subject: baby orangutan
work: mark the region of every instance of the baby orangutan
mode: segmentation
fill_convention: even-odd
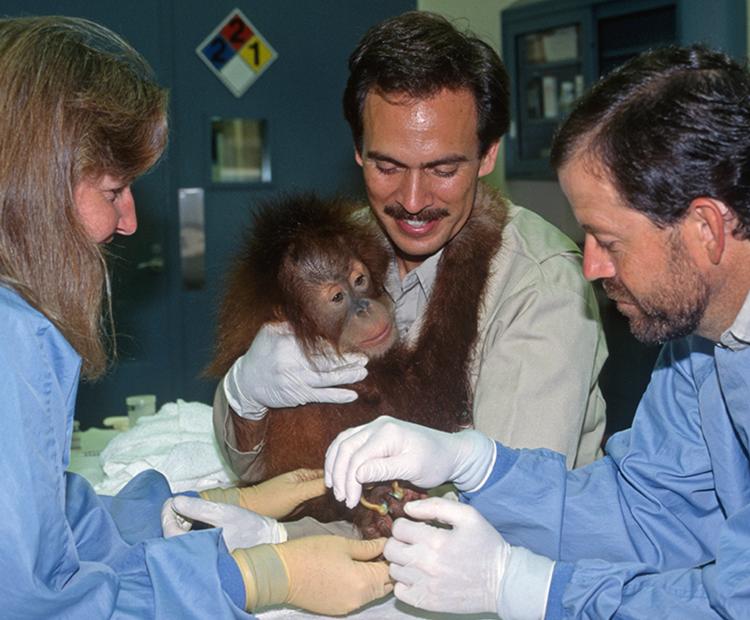
[[[287,321],[308,357],[323,354],[332,347],[338,353],[361,352],[369,357],[367,378],[353,386],[359,399],[349,404],[310,403],[295,408],[271,410],[262,421],[251,421],[232,414],[240,452],[251,450],[250,425],[265,424],[265,443],[253,467],[254,477],[245,482],[256,482],[296,468],[322,468],[326,448],[340,432],[385,414],[446,431],[457,431],[471,424],[471,401],[467,373],[469,355],[476,336],[477,315],[485,278],[482,265],[487,265],[493,246],[485,242],[495,236],[499,244],[499,223],[478,218],[480,225],[470,243],[455,239],[443,252],[460,253],[439,270],[430,306],[418,338],[410,347],[400,342],[383,282],[392,257],[391,248],[367,208],[343,199],[323,200],[309,193],[269,202],[257,210],[244,249],[232,269],[220,313],[216,355],[207,373],[221,378],[236,359],[245,352],[264,323]],[[389,534],[393,516],[403,515],[401,504],[424,494],[423,490],[387,483],[365,490],[365,499],[376,511],[359,506],[352,514],[330,494],[307,502],[290,517],[312,516],[322,521],[352,519],[366,538]],[[451,308],[450,314],[438,309]]]

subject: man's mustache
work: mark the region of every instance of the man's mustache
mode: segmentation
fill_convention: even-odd
[[[402,206],[398,204],[384,206],[384,214],[398,220],[406,220],[427,222],[444,218],[449,215],[449,210],[442,208],[427,208],[415,214],[408,211]]]
[[[622,301],[635,304],[635,300],[626,288],[618,281],[612,278],[602,280],[602,287],[609,298],[618,301]]]

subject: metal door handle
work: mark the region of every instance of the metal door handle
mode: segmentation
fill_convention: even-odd
[[[136,270],[147,271],[154,273],[160,273],[164,271],[165,265],[161,244],[157,242],[150,245],[150,251],[151,257],[136,264]]]
[[[178,206],[179,210],[181,269],[183,285],[185,289],[202,289],[205,284],[205,227],[204,204],[204,189],[199,187],[178,189]]]
[[[164,259],[160,256],[154,256],[148,260],[140,262],[136,266],[136,270],[146,270],[158,273],[162,272],[164,269]]]

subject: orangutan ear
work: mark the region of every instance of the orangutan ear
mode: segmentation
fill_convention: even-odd
[[[688,215],[687,224],[692,235],[692,240],[704,254],[711,264],[718,265],[723,255],[726,244],[727,236],[731,234],[735,218],[730,209],[720,200],[704,197],[698,197],[691,202]]]

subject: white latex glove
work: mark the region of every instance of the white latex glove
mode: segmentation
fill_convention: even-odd
[[[260,544],[285,542],[287,538],[286,528],[273,518],[263,516],[238,506],[208,501],[200,498],[179,495],[167,500],[163,505],[161,513],[161,521],[163,533],[166,538],[187,533],[191,530],[194,521],[199,521],[222,529],[222,536],[227,547],[230,552],[238,548],[248,548]]]
[[[383,555],[390,563],[390,575],[396,582],[393,592],[397,598],[411,605],[429,610],[454,613],[496,612],[504,620],[539,620],[544,617],[554,562],[520,547],[512,547],[502,537],[473,507],[443,498],[432,498],[406,503],[404,509],[412,518],[438,521],[453,528],[447,529],[405,519],[396,519]]]
[[[386,416],[381,416],[370,423],[341,432],[327,450],[325,464],[325,484],[333,489],[335,497],[340,501],[344,500],[349,508],[356,506],[360,499],[362,484],[397,479],[406,480],[420,487],[431,488],[451,480],[459,490],[470,491],[480,487],[495,462],[495,444],[490,438],[475,430],[467,430],[456,433],[446,433]]]
[[[224,380],[224,390],[228,403],[239,415],[252,419],[261,419],[269,408],[281,408],[297,406],[311,402],[344,403],[356,400],[358,394],[352,390],[330,387],[359,382],[367,376],[366,364],[368,360],[364,354],[352,353],[340,356],[331,348],[329,355],[318,355],[309,360],[297,341],[290,326],[286,322],[265,324],[257,334],[248,351],[233,364]]]

